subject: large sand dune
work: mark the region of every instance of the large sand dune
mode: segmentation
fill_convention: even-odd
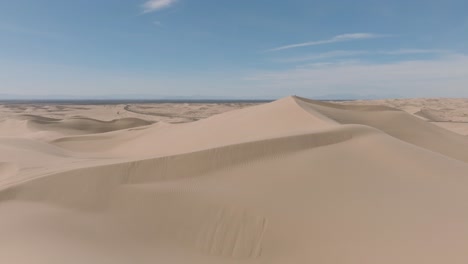
[[[35,117],[8,119],[0,123],[0,263],[230,263],[413,264],[468,263],[468,138],[441,128],[403,111],[380,105],[347,105],[319,102],[297,97],[289,97],[273,102],[224,113],[194,122],[180,124],[154,123],[142,119],[118,120],[109,123],[84,118],[52,120]]]

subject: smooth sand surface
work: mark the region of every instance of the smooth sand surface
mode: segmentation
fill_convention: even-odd
[[[438,123],[464,124],[468,114],[468,99],[423,99],[328,103],[297,97],[288,97],[268,104],[213,104],[74,106],[4,105],[0,107],[0,263],[234,263],[413,264],[468,263],[468,136],[462,125],[444,126]]]
[[[394,99],[366,101],[360,101],[344,102],[345,104],[364,105],[381,105],[396,108],[405,111],[433,124],[463,135],[468,135],[468,99],[438,98],[430,98],[428,99]]]

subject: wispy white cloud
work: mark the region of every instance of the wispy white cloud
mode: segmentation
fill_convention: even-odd
[[[313,41],[301,43],[287,45],[274,48],[268,50],[266,50],[271,52],[274,51],[278,51],[296,48],[311,46],[329,44],[341,42],[351,41],[353,40],[372,39],[386,37],[388,37],[388,35],[384,35],[368,33],[353,33],[349,34],[345,34],[334,36],[333,38],[324,40]]]
[[[174,4],[178,0],[149,0],[143,4],[143,13],[148,13],[157,11],[168,7]]]
[[[275,61],[280,62],[298,62],[318,60],[349,57],[367,56],[376,55],[388,55],[392,56],[405,55],[430,54],[439,55],[446,55],[452,53],[448,50],[430,49],[398,49],[396,50],[379,50],[375,51],[363,50],[338,50],[325,52],[321,53],[307,54],[306,55],[289,58],[276,59]]]
[[[288,58],[277,59],[274,61],[281,62],[299,62],[317,60],[328,59],[337,58],[350,57],[354,56],[365,55],[369,53],[368,51],[358,50],[353,51],[345,50],[334,50],[336,51],[331,51],[320,53],[308,54],[301,56],[294,57]]]
[[[463,54],[449,54],[437,58],[422,60],[403,60],[395,62],[389,62],[371,63],[359,61],[311,64],[307,66],[273,71],[259,71],[244,79],[257,87],[279,90],[283,89],[298,94],[315,94],[344,93],[348,92],[361,93],[384,94],[389,91],[403,96],[418,97],[425,96],[468,97],[468,90],[465,85],[468,81],[468,56]]]

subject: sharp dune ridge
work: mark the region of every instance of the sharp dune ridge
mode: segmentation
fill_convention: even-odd
[[[158,123],[141,119],[102,121],[87,118],[59,119],[37,116],[0,121],[0,181],[0,263],[319,263],[323,264],[408,263],[467,263],[466,246],[468,239],[468,138],[441,128],[395,108],[382,105],[349,105],[320,102],[298,97],[287,97],[274,102],[222,113],[194,122],[178,124]]]

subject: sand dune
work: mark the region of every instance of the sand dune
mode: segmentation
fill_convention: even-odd
[[[0,138],[0,263],[320,263],[324,264],[407,263],[467,263],[466,246],[468,239],[468,191],[468,138],[443,129],[402,111],[386,106],[352,106],[319,102],[297,97],[289,97],[274,102],[224,113],[194,122],[181,124],[126,122],[114,121],[109,130],[99,127],[104,123],[92,121],[34,119],[34,132],[60,133],[61,137],[32,139],[29,134]],[[12,124],[2,124],[1,129],[11,128]]]
[[[28,121],[28,126],[32,129],[41,131],[46,130],[59,131],[65,134],[80,134],[101,133],[135,127],[149,125],[153,123],[137,118],[126,118],[116,119],[109,121],[104,121],[83,117],[75,117],[64,120],[62,119],[56,119],[43,117],[39,116],[30,115],[22,117]]]
[[[42,118],[35,116],[30,116],[30,125],[36,129],[41,130],[67,130],[67,133],[101,133],[135,127],[148,125],[152,123],[141,119],[135,118],[128,118],[116,119],[109,121],[104,121],[88,118],[84,118],[76,117],[71,119],[63,120],[54,119],[46,118]]]
[[[75,151],[104,152],[111,156],[116,155],[120,156],[133,155],[168,155],[205,149],[214,147],[283,136],[293,133],[326,128],[336,125],[335,122],[320,114],[312,115],[306,112],[303,108],[296,104],[296,99],[290,97],[278,101],[273,104],[266,104],[230,112],[220,115],[216,115],[197,122],[173,125],[167,124],[160,124],[150,127],[128,131],[117,131],[115,133],[101,134],[97,140],[96,135],[88,135],[75,137],[61,138],[53,142],[58,146]],[[87,144],[90,140],[94,144]]]
[[[105,121],[84,117],[74,117],[66,119],[58,119],[34,115],[20,115],[4,120],[0,120],[0,136],[9,137],[15,137],[20,136],[38,139],[50,140],[68,135],[76,135],[96,133],[101,133],[129,128],[149,125],[153,123],[142,119],[134,118],[123,118]]]
[[[341,124],[361,124],[370,126],[379,129],[392,136],[407,142],[463,161],[468,162],[468,143],[464,137],[430,124],[414,117],[404,112],[389,108],[385,106],[349,106],[339,105],[339,108],[332,104],[328,103],[320,103],[302,98],[300,102],[306,108],[311,108],[318,111]]]
[[[451,120],[447,118],[443,115],[443,111],[439,110],[430,109],[428,108],[424,108],[414,114],[420,116],[428,120],[435,122],[450,122]]]
[[[391,99],[383,100],[361,101],[352,101],[344,102],[344,104],[359,105],[373,105],[390,107],[402,110],[415,116],[447,130],[449,130],[462,135],[468,135],[468,98],[440,98],[424,99],[420,98],[418,99]]]

